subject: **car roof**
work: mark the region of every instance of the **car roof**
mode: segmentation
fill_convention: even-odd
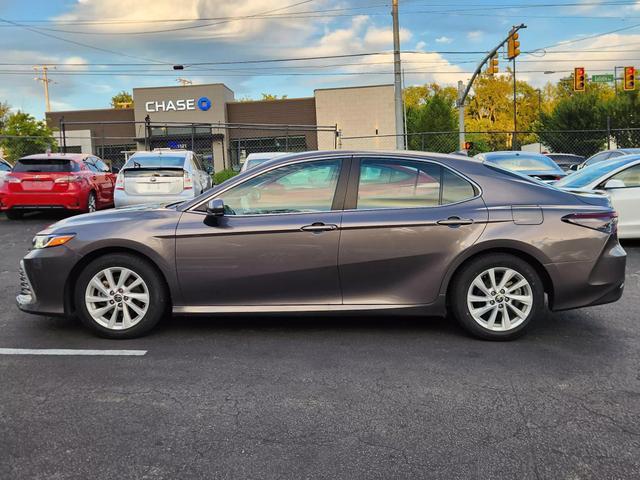
[[[546,155],[535,152],[519,151],[497,151],[495,152],[490,152],[482,153],[475,156],[478,157],[482,157],[488,160],[497,158],[512,157],[537,158],[545,158],[550,159]]]
[[[640,148],[620,148],[616,150],[624,153],[633,154],[640,153]]]
[[[245,162],[246,160],[265,159],[270,159],[290,154],[287,152],[254,152],[256,153],[251,153],[247,156]]]
[[[85,153],[52,153],[48,154],[44,153],[42,154],[34,154],[22,157],[18,160],[26,160],[24,159],[34,160],[67,159],[73,161],[82,161],[88,157],[94,155]]]
[[[175,156],[182,156],[186,157],[192,151],[181,149],[157,149],[150,151],[137,151],[128,158],[135,156],[156,156],[160,155]]]

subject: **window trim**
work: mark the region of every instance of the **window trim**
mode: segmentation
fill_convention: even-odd
[[[464,174],[432,158],[420,158],[408,156],[401,156],[369,153],[367,154],[354,155],[351,168],[350,182],[345,203],[345,207],[343,211],[348,212],[389,211],[427,209],[432,209],[461,204],[474,200],[482,196],[482,189],[477,183]],[[445,169],[469,182],[472,186],[476,195],[461,201],[433,206],[401,207],[393,208],[377,208],[357,209],[357,201],[359,186],[361,161],[367,159],[378,159],[404,161],[412,161],[433,164]],[[442,195],[442,188],[440,188],[440,195]],[[441,178],[444,176],[441,170]]]
[[[220,191],[206,197],[201,201],[183,211],[186,212],[206,215],[206,213],[198,209],[213,199],[220,198],[223,194],[231,189],[241,185],[259,175],[265,174],[278,168],[300,163],[309,163],[317,161],[333,160],[337,160],[341,161],[340,171],[330,210],[311,212],[298,212],[276,213],[257,214],[230,216],[230,217],[243,218],[275,216],[290,215],[304,215],[330,213],[338,212],[344,210],[345,194],[349,184],[349,179],[350,169],[352,162],[352,155],[337,155],[313,157],[298,159],[274,165],[263,171],[255,172],[240,182],[232,184]],[[336,208],[341,205],[341,208]]]

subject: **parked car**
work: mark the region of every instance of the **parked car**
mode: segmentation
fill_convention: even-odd
[[[92,212],[99,209],[113,207],[115,176],[101,159],[91,154],[77,154],[51,153],[26,156],[19,159],[0,187],[0,211],[4,211],[9,219],[19,219],[28,211],[59,209],[82,212]]]
[[[544,155],[550,158],[561,168],[566,171],[573,171],[577,170],[579,165],[585,161],[585,157],[578,155],[563,153],[545,153]]]
[[[519,335],[545,311],[545,294],[551,310],[563,310],[617,301],[621,296],[625,279],[626,254],[616,239],[616,215],[606,196],[563,191],[492,164],[450,155],[409,152],[358,152],[330,151],[289,155],[247,171],[189,201],[166,206],[152,205],[113,210],[62,220],[36,235],[33,248],[21,262],[21,290],[16,302],[23,311],[47,315],[77,315],[91,330],[109,338],[130,338],[149,332],[167,311],[182,315],[243,313],[374,312],[444,315],[448,310],[471,333],[484,339],[511,339]]]
[[[10,164],[1,157],[0,158],[0,184],[4,183],[3,182],[4,177],[8,175],[12,168]]]
[[[257,153],[252,153],[247,156],[243,164],[242,163],[241,171],[245,171],[251,168],[253,168],[265,162],[288,154],[287,152],[261,152]]]
[[[166,149],[156,149],[150,152],[137,152],[130,157],[117,176],[115,191],[115,206],[119,207],[149,203],[165,203],[188,200],[194,198],[210,188],[212,184],[211,176],[198,157],[194,152],[186,150]]]
[[[474,158],[478,160],[491,163],[506,169],[526,175],[548,183],[556,181],[567,175],[555,162],[548,157],[544,155],[536,153],[520,151],[500,151],[477,154]]]
[[[640,154],[623,156],[616,159],[596,163],[566,177],[553,185],[562,189],[587,191],[594,190],[605,190],[619,216],[618,223],[619,238],[640,238]]]
[[[616,158],[626,155],[636,154],[640,154],[640,148],[622,148],[616,149],[602,151],[595,154],[590,157],[579,166],[578,169],[581,169],[599,162]]]

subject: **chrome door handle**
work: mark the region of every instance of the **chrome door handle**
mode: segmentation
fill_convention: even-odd
[[[437,221],[437,225],[450,226],[470,225],[474,223],[474,219],[462,219],[459,217],[453,216],[446,219],[441,220]]]
[[[335,230],[338,228],[337,225],[333,224],[326,224],[319,222],[317,222],[310,225],[308,225],[301,227],[301,230],[304,231],[318,232]]]

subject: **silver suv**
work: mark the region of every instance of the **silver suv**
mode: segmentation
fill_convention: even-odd
[[[166,149],[156,149],[150,152],[138,152],[131,156],[117,176],[114,198],[114,202],[116,207],[150,203],[166,203],[194,198],[210,188],[212,184],[210,172],[202,163],[199,157],[193,151]]]

